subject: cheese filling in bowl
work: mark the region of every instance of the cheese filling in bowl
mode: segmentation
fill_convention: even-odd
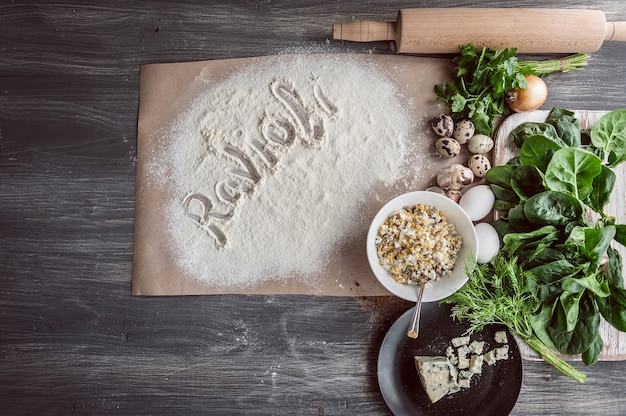
[[[406,284],[414,284],[427,283],[438,280],[444,276],[448,275],[455,265],[457,255],[462,245],[462,237],[456,233],[455,226],[447,220],[442,211],[428,204],[417,204],[412,207],[407,206],[396,211],[386,219],[384,223],[379,226],[375,241],[377,252],[381,266],[388,271],[397,283]]]
[[[382,285],[393,294],[406,300],[417,301],[416,285],[422,281],[426,282],[422,302],[438,301],[457,291],[467,280],[466,267],[474,265],[478,248],[478,240],[473,223],[463,209],[455,202],[445,196],[426,191],[416,191],[399,195],[388,202],[381,208],[372,221],[367,235],[366,250],[369,264],[375,276]]]

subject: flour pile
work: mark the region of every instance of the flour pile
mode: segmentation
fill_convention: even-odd
[[[412,122],[407,110],[411,104],[401,96],[387,76],[373,65],[367,67],[345,55],[292,55],[247,67],[217,85],[206,81],[206,88],[180,117],[167,133],[168,142],[152,164],[165,167],[153,173],[172,196],[165,209],[174,256],[186,274],[211,286],[244,288],[272,279],[311,279],[323,269],[330,256],[344,244],[364,235],[374,213],[364,210],[367,201],[376,200],[378,191],[414,175],[414,164],[406,155],[413,154]]]

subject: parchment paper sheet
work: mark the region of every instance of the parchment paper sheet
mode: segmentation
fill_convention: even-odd
[[[191,100],[201,91],[196,78],[201,74],[206,88],[206,79],[217,83],[226,79],[241,67],[260,60],[275,61],[289,59],[290,55],[181,63],[151,64],[142,66],[140,80],[140,104],[138,120],[138,149],[132,293],[136,295],[190,295],[213,294],[301,294],[343,296],[366,296],[389,295],[370,272],[365,253],[365,237],[367,229],[362,230],[363,238],[341,248],[332,256],[324,270],[312,278],[272,279],[262,284],[244,289],[225,289],[201,284],[178,268],[174,256],[167,248],[169,236],[162,210],[168,190],[155,185],[147,165],[150,157],[167,138],[158,132],[189,107]],[[364,65],[376,65],[388,71],[400,91],[412,101],[413,116],[417,120],[429,119],[444,108],[433,93],[433,85],[447,81],[452,67],[448,59],[387,55],[353,55],[349,58],[361,60]],[[417,189],[402,189],[401,184],[389,191],[389,199],[402,192],[424,189],[429,185],[439,169],[455,161],[439,158],[434,151],[434,138],[422,131],[414,136],[430,138],[419,145],[424,157],[430,160],[432,172],[424,172],[424,180]],[[386,201],[372,202],[372,216]],[[459,155],[459,164],[464,162]]]

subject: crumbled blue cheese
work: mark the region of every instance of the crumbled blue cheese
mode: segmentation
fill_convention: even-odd
[[[508,353],[509,347],[508,345],[504,345],[501,347],[495,348],[494,351],[496,360],[501,360],[508,359]]]
[[[453,346],[448,346],[445,352],[446,356],[448,359],[451,365],[455,366],[458,365],[458,357],[456,354]]]
[[[496,359],[494,350],[492,350],[483,355],[485,356],[482,357],[484,358],[484,362],[491,366],[495,364],[496,363]]]
[[[497,331],[494,336],[494,339],[497,343],[504,344],[508,343],[508,339],[506,333],[507,332],[503,330],[501,331]]]
[[[483,353],[485,341],[478,341],[474,340],[468,346],[471,353],[478,355],[480,355]]]
[[[458,368],[461,369],[467,369],[469,368],[470,360],[468,356],[470,353],[469,347],[466,345],[462,345],[457,349],[458,361]]]
[[[469,336],[452,338],[451,344],[445,349],[445,356],[428,357],[424,356],[418,356],[414,357],[416,367],[423,387],[432,403],[436,402],[446,395],[458,392],[462,389],[470,388],[472,376],[482,374],[482,367],[485,362],[490,366],[495,365],[498,360],[508,359],[509,346],[506,331],[498,331],[493,338],[500,346],[483,354],[485,347],[485,341],[471,341]]]
[[[481,374],[483,361],[484,359],[482,355],[472,355],[470,359],[469,371],[474,374]]]
[[[464,345],[468,345],[470,342],[470,336],[464,336],[462,337],[457,337],[452,339],[451,342],[452,346],[457,347],[457,348]]]
[[[463,370],[459,372],[458,379],[458,385],[461,389],[466,388],[470,388],[471,384],[471,378],[475,374],[467,370]]]

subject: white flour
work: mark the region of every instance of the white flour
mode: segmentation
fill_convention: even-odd
[[[411,155],[415,138],[409,136],[414,127],[406,110],[409,105],[380,70],[344,56],[314,55],[292,55],[243,69],[218,85],[203,79],[206,88],[168,132],[168,145],[158,157],[159,164],[170,170],[160,172],[161,185],[170,188],[174,196],[165,208],[174,256],[186,274],[212,286],[241,288],[271,279],[297,278],[307,280],[324,269],[329,257],[341,244],[363,235],[374,213],[365,209],[366,201],[376,199],[378,190],[416,175],[411,163],[404,155]]]

